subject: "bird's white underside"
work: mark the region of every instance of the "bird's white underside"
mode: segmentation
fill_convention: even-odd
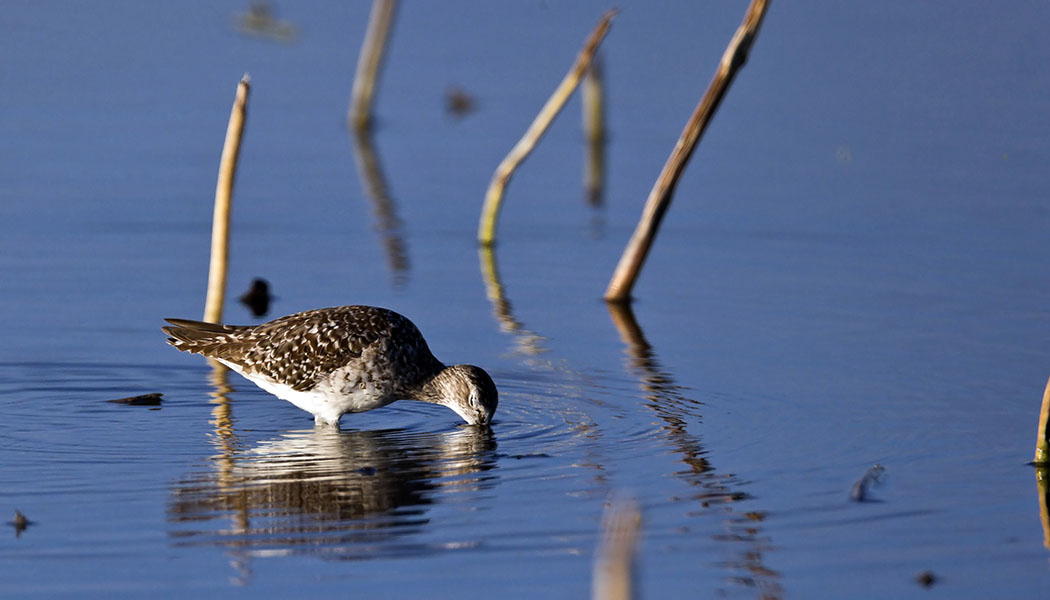
[[[379,389],[372,383],[361,384],[357,386],[344,386],[347,371],[354,371],[357,367],[344,367],[333,372],[308,391],[299,391],[257,373],[244,372],[243,367],[222,359],[218,360],[264,390],[279,398],[287,401],[299,408],[314,415],[316,421],[331,424],[337,424],[344,413],[362,412],[385,406],[398,398],[387,391]]]

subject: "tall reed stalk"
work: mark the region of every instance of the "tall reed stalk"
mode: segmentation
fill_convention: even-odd
[[[396,0],[374,0],[371,11],[369,21],[359,57],[351,94],[351,101],[348,113],[348,124],[355,129],[367,129],[371,123],[372,105],[376,87],[376,83],[385,53],[386,46],[397,5]]]
[[[675,187],[699,140],[725,95],[736,74],[746,62],[748,55],[768,6],[768,0],[752,0],[743,21],[736,32],[723,56],[707,91],[694,111],[652,189],[648,197],[642,216],[619,261],[604,296],[608,302],[625,302],[630,300],[631,293],[663,217],[670,204]]]
[[[496,225],[505,189],[513,173],[531,152],[577,86],[581,78],[590,65],[593,57],[600,43],[608,31],[612,19],[618,12],[614,9],[605,13],[589,36],[571,68],[537,115],[523,136],[498,166],[493,176],[486,193],[478,230],[478,242],[483,245],[490,245],[494,243]]]
[[[1049,379],[1043,396],[1038,426],[1037,444],[1033,463],[1039,466],[1047,467],[1050,466],[1050,381]]]
[[[247,104],[250,87],[250,77],[246,73],[239,82],[229,121],[221,157],[216,189],[214,211],[208,284],[203,321],[217,323],[221,321],[226,287],[229,244],[229,230],[234,182],[246,117]]]

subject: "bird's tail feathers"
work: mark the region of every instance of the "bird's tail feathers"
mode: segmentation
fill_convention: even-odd
[[[218,324],[184,319],[164,319],[172,325],[162,327],[162,331],[170,336],[166,342],[180,350],[220,358],[221,350],[238,341],[237,333],[248,328],[244,327]]]

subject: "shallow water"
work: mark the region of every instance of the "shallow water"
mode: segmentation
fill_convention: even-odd
[[[33,522],[0,538],[0,594],[18,597],[215,594],[271,597],[354,593],[368,597],[580,597],[588,595],[603,510],[611,497],[634,497],[643,511],[636,584],[645,597],[916,597],[940,590],[954,598],[1040,596],[1050,585],[1038,486],[1029,466],[1040,397],[1050,371],[1048,154],[1046,6],[1028,4],[1007,12],[975,3],[948,14],[926,7],[843,4],[815,9],[774,2],[754,50],[682,179],[629,311],[611,311],[600,299],[646,194],[746,6],[624,3],[604,46],[610,142],[602,207],[584,202],[578,101],[572,102],[509,186],[495,253],[479,253],[473,241],[482,195],[493,168],[525,129],[606,5],[581,1],[570,5],[421,3],[402,6],[378,97],[378,127],[368,146],[348,137],[341,126],[368,5],[279,6],[300,31],[294,44],[240,35],[230,25],[241,5],[96,5],[90,14],[43,3],[11,3],[0,26],[5,68],[0,128],[0,520],[19,509]],[[500,406],[491,432],[464,426],[448,409],[405,402],[344,419],[342,431],[315,430],[310,416],[198,358],[174,352],[159,329],[164,317],[197,318],[203,306],[215,167],[236,82],[246,70],[254,82],[236,195],[229,290],[236,296],[261,275],[275,287],[269,318],[315,307],[357,303],[387,306],[412,318],[441,360],[483,365],[500,385]],[[478,110],[460,119],[444,114],[444,93],[454,84],[477,96]],[[851,487],[876,462],[887,470],[859,502],[850,502]],[[162,392],[159,406],[129,406],[108,400]],[[232,299],[225,318],[238,324],[259,321]],[[380,180],[358,170],[363,158],[377,165]],[[925,570],[937,578],[928,591],[915,578]]]

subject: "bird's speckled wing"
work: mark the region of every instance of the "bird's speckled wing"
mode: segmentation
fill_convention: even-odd
[[[329,373],[361,359],[366,350],[375,349],[367,355],[383,357],[385,364],[370,364],[369,369],[381,371],[391,370],[402,373],[400,379],[414,379],[412,372],[420,369],[431,370],[437,362],[417,328],[407,318],[386,309],[363,306],[348,306],[335,308],[318,309],[287,316],[253,327],[232,326],[168,319],[173,326],[163,328],[171,337],[168,342],[180,349],[220,359],[239,366],[247,373],[257,373],[290,386],[297,391],[308,390]]]

